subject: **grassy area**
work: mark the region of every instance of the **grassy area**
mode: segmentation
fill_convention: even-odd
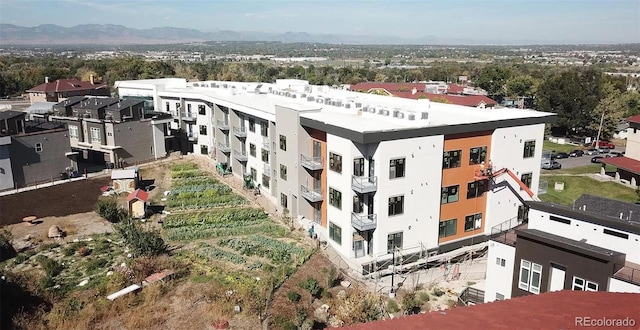
[[[546,139],[543,143],[543,149],[555,152],[565,152],[569,153],[574,150],[577,149],[582,149],[578,146],[567,144],[559,144],[551,142],[547,140]]]
[[[542,201],[555,203],[557,204],[572,205],[574,200],[578,198],[581,194],[587,193],[603,197],[615,199],[630,202],[635,202],[639,200],[634,190],[614,182],[602,182],[588,177],[580,176],[563,176],[551,175],[542,177],[543,180],[548,181],[549,185],[547,193],[539,196]],[[564,182],[564,191],[554,191],[555,182]]]
[[[559,174],[583,174],[600,173],[601,164],[591,164],[587,165],[578,167],[562,169],[558,170],[542,170],[542,176],[554,175]],[[606,170],[609,171],[615,170],[611,166],[607,166]]]

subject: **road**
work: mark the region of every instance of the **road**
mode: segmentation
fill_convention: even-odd
[[[591,164],[591,159],[596,155],[588,155],[586,154],[581,157],[572,157],[564,159],[557,159],[557,161],[561,164],[563,169],[572,168],[583,166],[590,164]],[[621,152],[625,150],[621,148],[620,148],[616,149],[612,149],[611,152]],[[605,156],[605,154],[602,154],[598,156]]]

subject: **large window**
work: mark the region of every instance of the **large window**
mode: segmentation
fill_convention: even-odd
[[[451,220],[441,221],[439,225],[439,238],[442,238],[455,235],[457,231],[457,219],[449,219]]]
[[[256,145],[252,143],[250,143],[249,147],[250,155],[254,157],[256,157],[257,153]]]
[[[329,190],[329,204],[339,209],[341,209],[342,201],[342,197],[341,192],[337,190],[330,187]]]
[[[249,129],[251,132],[255,132],[256,131],[255,126],[255,119],[251,118],[249,118]]]
[[[43,150],[43,144],[41,143],[35,143],[35,150],[37,153],[41,153]]]
[[[403,243],[403,232],[399,232],[397,233],[388,234],[387,251],[387,253],[392,253],[396,249],[402,249]]]
[[[598,291],[598,287],[599,287],[598,283],[593,282],[577,277],[573,277],[572,290],[577,291]]]
[[[542,276],[542,266],[538,264],[525,260],[521,260],[521,264],[519,276],[519,282],[518,287],[523,290],[533,293],[538,294],[540,293],[541,280]]]
[[[528,188],[531,188],[532,178],[533,174],[531,173],[525,173],[521,175],[521,182],[525,184]]]
[[[71,125],[68,127],[69,131],[69,137],[74,139],[78,139],[79,136],[78,131],[78,126],[72,125]]]
[[[170,112],[170,102],[167,101],[165,104],[166,112]]]
[[[257,170],[254,168],[250,168],[250,173],[251,177],[254,182],[257,181]]]
[[[206,145],[201,145],[201,154],[206,155],[208,155],[209,151],[208,150],[208,146]]]
[[[283,193],[281,193],[280,196],[280,205],[285,209],[289,208],[288,207],[288,202],[287,195]]]
[[[389,175],[389,179],[400,178],[405,176],[405,158],[401,158],[397,159],[391,159],[390,162]]]
[[[342,172],[342,157],[341,155],[330,152],[329,155],[329,168],[333,171],[340,173]]]
[[[467,199],[470,199],[479,197],[483,196],[484,192],[485,192],[487,180],[480,180],[480,181],[476,181],[468,183],[467,192]]]
[[[101,141],[101,137],[100,130],[99,128],[91,127],[90,130],[91,138],[91,142],[95,142],[100,143]]]
[[[262,186],[266,188],[269,188],[270,186],[270,178],[268,174],[263,174],[262,177]]]
[[[200,115],[204,115],[206,114],[205,105],[198,105],[198,114]]]
[[[442,188],[441,199],[441,204],[446,204],[456,202],[459,200],[459,185],[455,185],[453,186],[444,187]]]
[[[287,149],[287,145],[286,136],[282,135],[279,136],[280,149],[284,151],[288,150]]]
[[[404,196],[394,196],[396,197],[391,197],[389,198],[388,207],[388,215],[390,216],[403,214],[404,204]]]
[[[445,151],[443,155],[443,169],[454,168],[462,166],[461,165],[462,150],[455,150],[453,151]]]
[[[281,164],[280,167],[280,178],[286,181],[287,179],[287,168],[286,166]]]
[[[353,162],[353,175],[359,177],[365,176],[364,166],[365,166],[364,158],[355,158]]]
[[[467,231],[471,231],[479,229],[481,229],[482,225],[482,213],[480,213],[471,215],[465,217],[465,232]]]
[[[268,163],[269,161],[269,151],[264,149],[261,149],[261,158],[263,162]]]
[[[268,123],[266,122],[261,122],[261,135],[264,137],[268,137]]]
[[[341,227],[337,226],[337,225],[330,221],[329,224],[329,235],[332,240],[338,244],[341,245]]]
[[[355,194],[353,197],[353,212],[357,214],[364,212],[364,205],[362,196],[358,194]]]
[[[530,140],[532,141],[525,141],[524,145],[523,158],[529,158],[534,157],[535,153],[535,147],[536,141],[534,140]]]
[[[199,125],[199,134],[202,135],[206,136],[207,134],[207,126],[205,125]]]
[[[479,164],[485,161],[486,159],[487,148],[488,147],[484,146],[483,147],[479,147],[471,148],[470,151],[470,157],[469,164],[472,165]]]

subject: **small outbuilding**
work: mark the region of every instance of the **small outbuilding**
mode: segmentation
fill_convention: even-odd
[[[60,238],[64,236],[64,233],[58,226],[54,225],[53,225],[49,228],[48,233],[48,237],[51,238]]]
[[[136,189],[134,192],[130,193],[127,199],[129,214],[130,216],[138,218],[142,218],[145,216],[147,205],[148,198],[149,196],[147,192],[141,189]]]
[[[135,167],[131,169],[113,170],[111,176],[113,187],[116,193],[130,193],[137,189],[139,185],[140,180],[139,173],[139,168]]]

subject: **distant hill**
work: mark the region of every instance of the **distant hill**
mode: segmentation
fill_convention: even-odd
[[[303,32],[269,33],[263,32],[243,32],[224,30],[213,32],[204,32],[192,29],[169,27],[160,27],[148,29],[139,29],[129,28],[122,25],[104,24],[89,24],[66,27],[49,24],[32,27],[26,27],[7,24],[0,24],[0,43],[4,44],[27,45],[54,45],[77,44],[161,44],[212,41],[261,41],[323,43],[338,44],[420,44],[451,43],[431,36],[418,36],[414,38],[401,38],[386,36],[327,34],[311,34]]]

